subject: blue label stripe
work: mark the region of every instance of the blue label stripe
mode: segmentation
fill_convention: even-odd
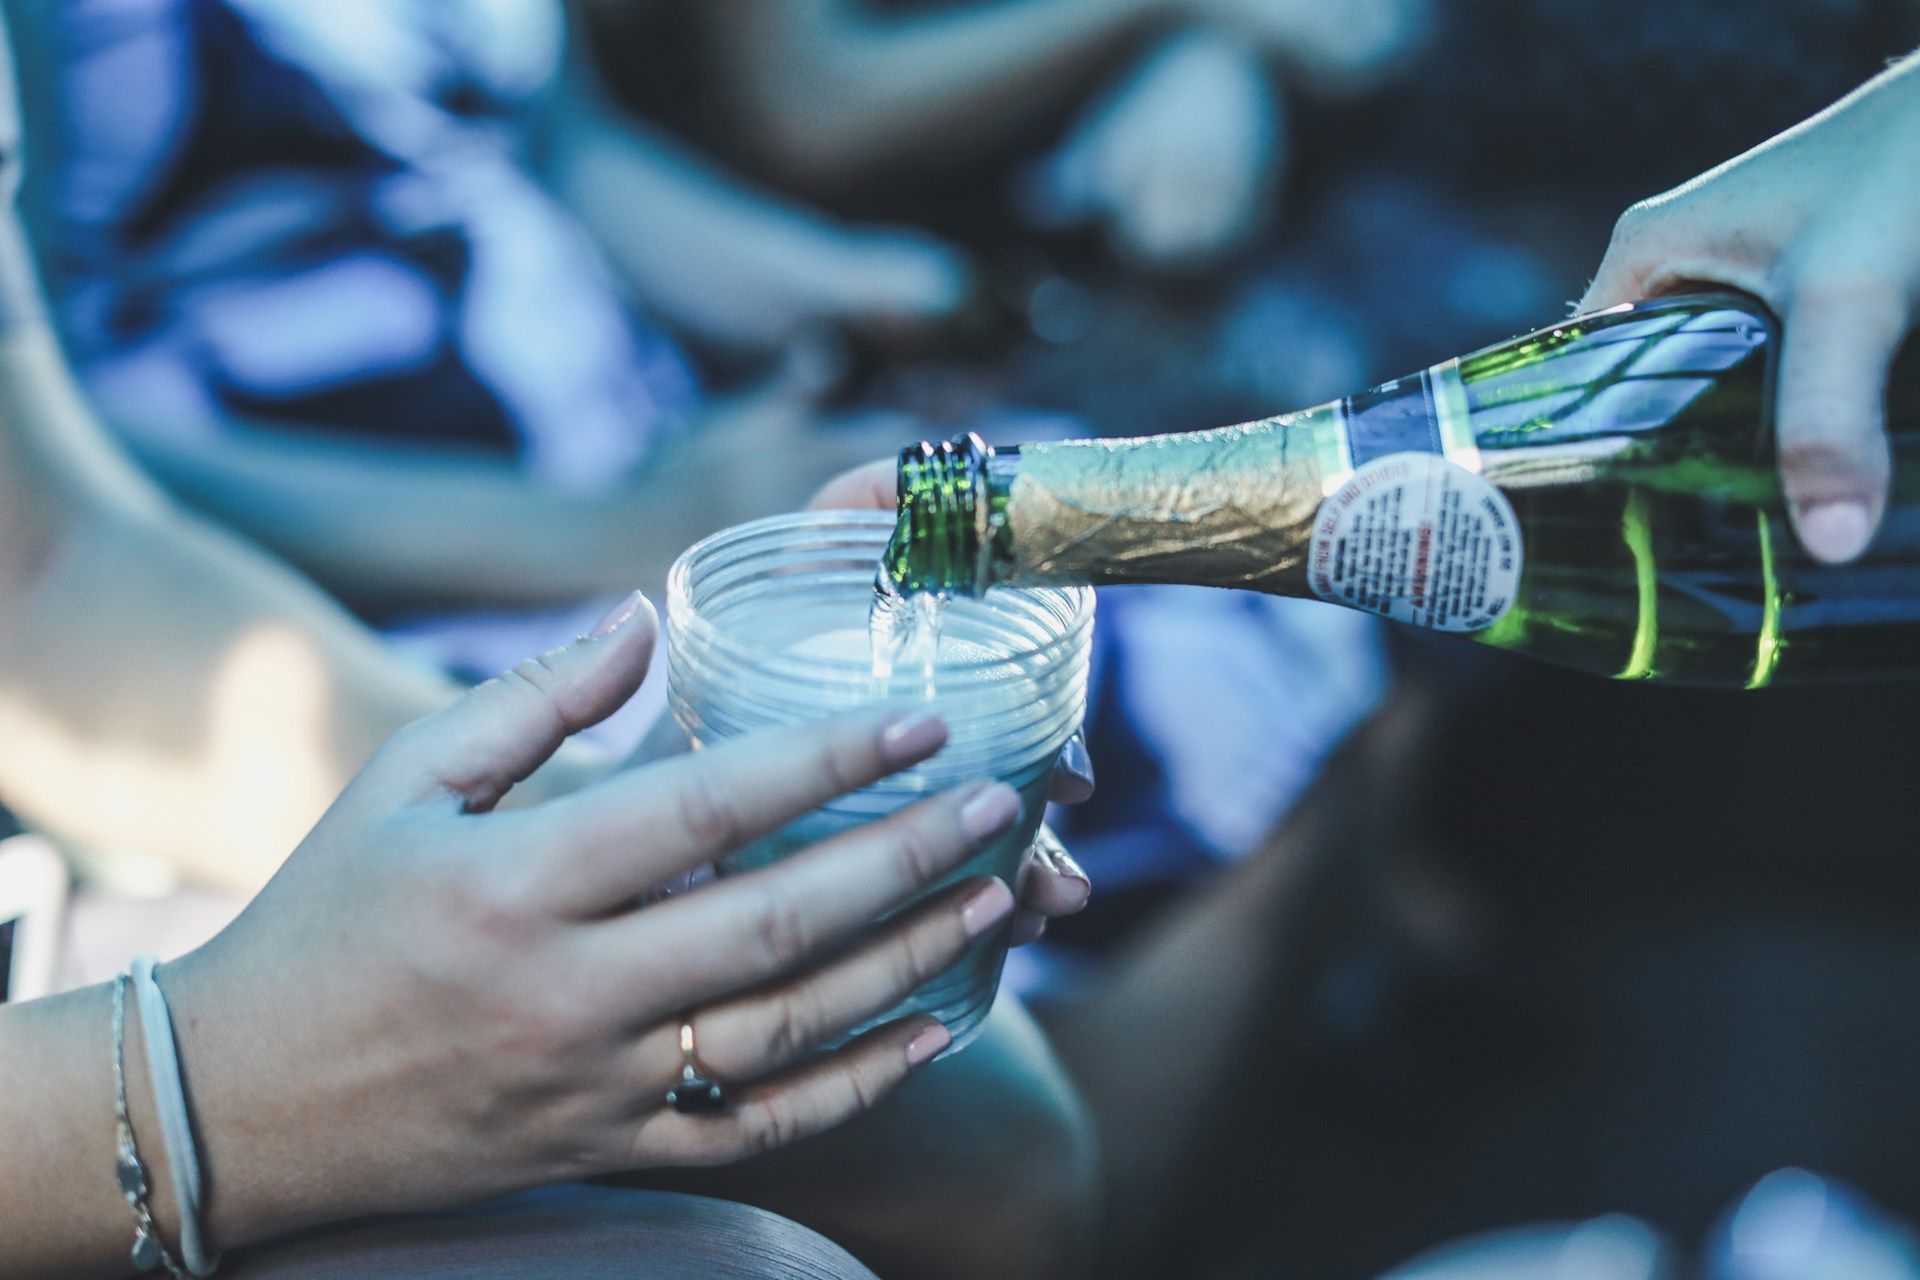
[[[1398,380],[1353,397],[1345,403],[1353,467],[1357,468],[1380,457],[1407,452],[1446,454],[1431,378],[1425,371],[1416,377]]]

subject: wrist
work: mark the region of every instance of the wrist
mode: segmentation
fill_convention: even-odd
[[[203,1228],[212,1249],[240,1248],[294,1228],[350,1215],[316,1199],[337,1194],[338,1188],[324,1185],[302,1190],[300,1161],[309,1138],[298,1133],[303,1110],[292,1104],[291,1081],[282,1078],[268,1058],[272,1028],[247,1017],[243,995],[222,974],[217,941],[166,965],[162,972],[179,1046],[190,1117],[198,1141],[205,1194]],[[157,1133],[153,1098],[142,1073],[128,1069],[129,1102],[137,1132]],[[177,1222],[177,1201],[168,1179],[156,1176],[155,1213],[163,1223]],[[129,1028],[127,1048],[130,1063],[145,1049]],[[141,1077],[135,1102],[136,1075]]]

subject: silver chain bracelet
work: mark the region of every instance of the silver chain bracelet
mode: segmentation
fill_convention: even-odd
[[[171,1253],[157,1230],[148,1201],[150,1187],[145,1169],[139,1157],[128,1109],[124,1059],[126,993],[132,981],[129,973],[122,973],[114,980],[112,1010],[113,1066],[115,1090],[114,1107],[118,1146],[117,1173],[120,1187],[136,1222],[136,1234],[130,1253],[132,1265],[143,1274],[161,1266],[176,1280],[192,1280],[191,1276]]]

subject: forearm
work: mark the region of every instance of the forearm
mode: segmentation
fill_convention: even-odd
[[[589,227],[608,258],[653,313],[702,338],[729,346],[766,347],[790,338],[793,317],[785,308],[740,305],[769,288],[777,290],[787,272],[784,258],[820,253],[838,230],[816,215],[749,186],[613,111],[577,77],[557,109],[547,169],[556,192]]]
[[[810,328],[875,321],[908,323],[942,314],[960,300],[962,267],[956,256],[927,239],[895,229],[849,227],[822,212],[750,183],[634,119],[606,94],[579,37],[565,73],[545,106],[541,161],[553,190],[593,232],[597,244],[652,314],[711,343],[743,351],[778,352]]]
[[[0,629],[9,678],[0,693],[0,793],[27,821],[78,847],[161,858],[189,877],[244,891],[258,887],[384,737],[451,700],[451,683],[402,661],[320,595],[230,540],[183,517],[93,511],[76,521],[36,577],[10,600]]]
[[[401,449],[267,431],[244,431],[202,446],[135,437],[134,450],[182,500],[249,534],[357,606],[500,607],[574,603],[586,597],[659,586],[671,562],[692,542],[727,525],[799,507],[823,481],[855,462],[897,447],[908,429],[897,425],[813,431],[813,413],[794,388],[777,385],[714,402],[684,435],[663,443],[641,472],[600,491],[582,494],[547,486],[507,460],[431,449]]]
[[[844,0],[817,0],[775,5],[759,0],[715,0],[705,8],[714,41],[723,44],[749,126],[758,129],[764,143],[800,180],[845,180],[887,163],[946,163],[958,149],[990,144],[1006,130],[1084,90],[1136,41],[1159,26],[1175,7],[1160,0],[1004,0],[933,15],[892,18],[870,14]]]
[[[250,547],[176,510],[114,450],[77,396],[45,328],[23,325],[0,337],[0,652],[7,675],[0,683],[0,797],[31,823],[76,846],[161,857],[189,875],[245,891],[261,883],[380,742],[405,724],[444,705],[455,692],[448,680],[404,662],[324,595]],[[552,768],[585,774],[592,762],[570,757]]]
[[[132,1272],[128,1260],[134,1232],[133,1219],[116,1185],[108,989],[95,987],[56,997],[0,1008],[0,1150],[8,1154],[0,1162],[0,1275],[124,1277]],[[133,1123],[155,1132],[144,1096]]]
[[[136,1221],[117,1183],[111,985],[100,985],[22,1004],[0,1006],[0,1150],[7,1154],[0,1162],[0,1275],[84,1279],[128,1277]],[[177,1243],[178,1212],[145,1061],[143,1030],[133,1000],[127,1000],[123,1060],[129,1119],[149,1185],[148,1206],[169,1245]],[[243,1182],[249,1175],[238,1167],[231,1171]]]
[[[239,433],[208,446],[147,440],[134,443],[135,453],[186,503],[242,531],[301,568],[337,595],[362,607],[492,607],[570,603],[652,581],[688,541],[726,522],[716,503],[704,501],[712,482],[665,463],[641,486],[626,482],[607,492],[579,495],[543,486],[507,460],[280,436],[262,431]]]
[[[111,983],[15,1005],[0,1005],[0,1210],[0,1275],[86,1280],[128,1276],[136,1221],[118,1185]],[[276,1078],[259,1049],[279,1028],[231,1015],[229,992],[207,982],[200,952],[165,966],[161,981],[171,1009],[203,1181],[202,1233],[213,1250],[236,1249],[296,1230],[364,1214],[380,1206],[353,1168],[330,1168],[332,1126],[324,1122],[341,1104],[337,1098],[321,1098],[318,1113],[295,1105],[307,1080]],[[145,1028],[129,992],[120,1056],[130,1125],[148,1184],[147,1206],[166,1243],[177,1249],[180,1214],[147,1064]]]

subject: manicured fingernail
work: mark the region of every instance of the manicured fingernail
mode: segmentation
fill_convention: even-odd
[[[1871,537],[1872,527],[1866,507],[1858,503],[1841,501],[1803,507],[1798,514],[1797,525],[1802,544],[1815,558],[1829,562],[1839,562],[1852,559],[1865,549]]]
[[[1091,878],[1066,849],[1056,843],[1049,851],[1050,860],[1059,874],[1076,882],[1083,887],[1084,892],[1091,893]]]
[[[935,1023],[918,1032],[909,1042],[906,1048],[906,1057],[911,1066],[918,1067],[931,1061],[952,1044],[952,1035],[945,1026]]]
[[[977,938],[1005,920],[1014,907],[1014,896],[1004,882],[995,878],[975,892],[967,901],[962,912],[963,929],[969,938]]]
[[[883,755],[890,761],[901,764],[911,764],[923,759],[945,742],[947,731],[944,722],[935,714],[928,712],[915,712],[901,716],[887,725],[881,733],[880,744]]]
[[[605,638],[633,619],[641,610],[647,599],[641,591],[635,590],[626,596],[603,616],[588,633],[591,639]]]
[[[1069,860],[1068,865],[1058,868],[1062,875],[1072,887],[1061,904],[1063,913],[1069,914],[1075,913],[1083,909],[1091,898],[1092,886],[1090,879],[1078,866]]]
[[[1082,737],[1076,734],[1064,747],[1058,759],[1058,766],[1083,781],[1090,790],[1095,784],[1095,774],[1093,762]]]
[[[976,842],[983,842],[1005,831],[1019,816],[1021,809],[1018,793],[1011,787],[1003,783],[992,783],[982,788],[962,805],[959,816],[964,830]]]

